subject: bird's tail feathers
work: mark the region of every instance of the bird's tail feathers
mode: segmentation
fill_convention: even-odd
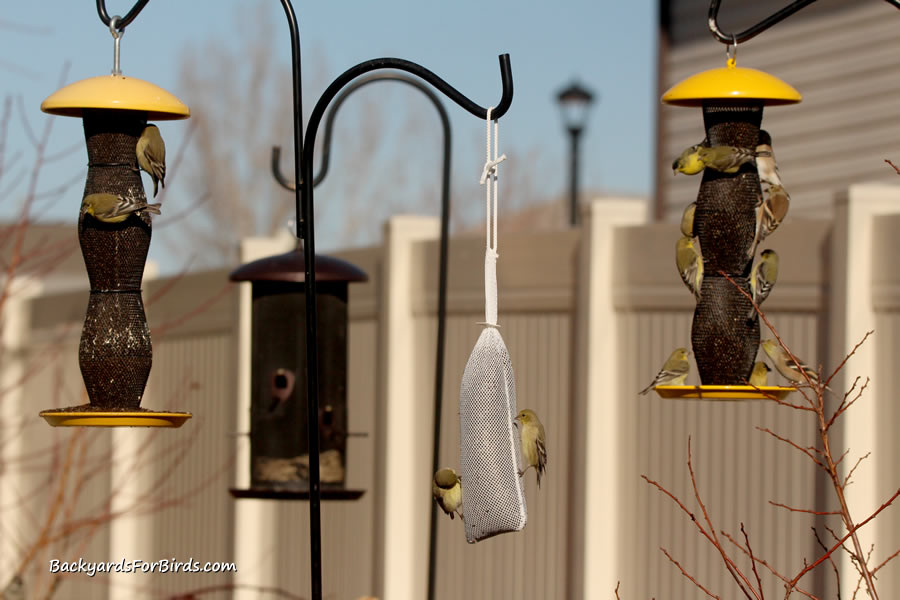
[[[161,203],[155,203],[151,204],[147,204],[144,210],[157,215],[161,214]]]

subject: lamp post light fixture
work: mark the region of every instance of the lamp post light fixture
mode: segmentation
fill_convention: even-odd
[[[560,91],[557,96],[557,101],[562,113],[563,123],[570,136],[570,168],[569,221],[572,226],[576,225],[578,221],[578,174],[579,142],[580,136],[586,125],[590,107],[594,100],[594,95],[574,80],[570,85]]]

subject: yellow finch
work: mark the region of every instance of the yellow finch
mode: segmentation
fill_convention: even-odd
[[[760,346],[773,362],[777,371],[786,378],[795,383],[801,383],[805,384],[807,380],[803,373],[806,374],[811,382],[815,384],[819,384],[819,377],[817,372],[798,359],[796,364],[791,358],[785,350],[780,346],[776,340],[770,339],[760,341]]]
[[[654,379],[647,387],[640,392],[641,395],[646,394],[650,389],[660,385],[683,385],[690,371],[690,364],[688,360],[689,351],[686,348],[682,347],[674,350]]]
[[[149,124],[144,129],[136,145],[136,154],[139,167],[149,174],[153,180],[154,188],[153,196],[157,196],[158,188],[158,183],[162,182],[162,187],[165,187],[166,166],[165,161],[165,144],[156,125]]]
[[[756,162],[761,186],[772,185],[782,185],[779,175],[770,135],[766,130],[760,130],[758,143],[756,150],[758,158]]]
[[[694,217],[696,209],[696,202],[692,202],[684,210],[680,226],[683,236],[690,238],[696,237],[694,234]]]
[[[754,240],[750,247],[750,257],[754,253],[757,246],[780,225],[788,211],[790,203],[790,197],[782,185],[764,185],[762,189],[763,201],[758,211],[757,228]]]
[[[760,260],[755,263],[751,272],[750,281],[751,294],[754,301],[758,307],[768,296],[778,277],[779,259],[777,253],[770,249],[762,251]],[[746,319],[751,319],[755,313],[755,309],[751,306]]]
[[[757,156],[769,156],[771,153],[765,151],[760,153],[752,149],[730,146],[715,146],[695,145],[685,150],[673,164],[673,170],[690,175],[698,173],[706,167],[724,173],[736,173],[744,163],[755,163]]]
[[[685,149],[676,160],[672,162],[673,175],[679,172],[689,175],[692,175],[701,172],[705,166],[699,156],[699,150],[703,145],[702,143],[691,146]]]
[[[463,519],[462,506],[462,495],[461,482],[456,472],[450,468],[442,468],[437,471],[434,476],[432,489],[434,498],[437,502],[441,509],[453,519],[456,512]]]
[[[96,193],[85,196],[81,208],[81,214],[88,214],[105,223],[119,223],[125,220],[134,212],[146,210],[151,213],[160,214],[160,203],[149,204],[145,201],[137,199],[131,194],[124,196],[105,193]]]
[[[514,420],[519,431],[522,454],[528,466],[519,472],[520,478],[531,467],[535,467],[538,487],[540,487],[541,479],[544,472],[547,459],[545,440],[545,430],[536,413],[530,409],[522,409],[517,415]]]
[[[693,239],[689,237],[681,237],[676,244],[676,266],[681,277],[684,283],[693,294],[699,303],[701,296],[701,289],[703,278],[703,265],[702,258]]]
[[[748,382],[750,385],[758,387],[763,387],[768,385],[768,374],[771,370],[769,366],[763,361],[757,361],[754,365]]]

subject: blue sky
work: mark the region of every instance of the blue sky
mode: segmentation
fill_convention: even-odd
[[[469,0],[443,3],[402,0],[377,2],[296,2],[305,68],[318,73],[304,78],[304,109],[307,113],[326,83],[350,66],[370,58],[390,55],[421,63],[482,105],[495,104],[500,98],[498,54],[510,53],[516,92],[511,110],[501,121],[502,149],[538,149],[540,153],[540,195],[550,198],[566,192],[568,146],[555,101],[556,92],[575,77],[598,95],[584,138],[581,178],[584,188],[634,195],[648,195],[652,192],[656,97],[656,0],[608,2],[564,0],[551,5],[497,0],[488,4]],[[20,97],[27,116],[38,131],[46,117],[56,119],[49,151],[73,146],[83,140],[80,120],[45,116],[39,110],[40,102],[56,89],[63,63],[71,62],[67,82],[109,73],[112,63],[112,37],[99,20],[92,0],[43,0],[39,2],[7,2],[0,20],[0,93]],[[175,93],[190,105],[189,91],[179,89],[178,66],[187,47],[199,48],[208,40],[238,41],[242,20],[254,16],[248,5],[268,14],[276,56],[286,66],[290,56],[288,29],[278,0],[254,4],[245,0],[152,0],[122,38],[122,67],[125,74],[149,80]],[[455,140],[470,140],[482,134],[484,124],[449,103]],[[476,178],[479,160],[469,144],[458,143],[454,153],[454,182],[463,177]],[[82,189],[79,182],[66,198],[43,211],[44,219],[74,221]],[[42,188],[57,185],[84,170],[85,154],[77,153],[42,180]],[[16,116],[11,126],[7,154],[18,149],[28,156],[28,142]],[[183,126],[177,122],[165,126],[168,147],[177,147]],[[107,1],[109,14],[125,14],[133,2]],[[0,218],[8,218],[16,203],[0,202]],[[319,235],[320,248],[330,245]]]

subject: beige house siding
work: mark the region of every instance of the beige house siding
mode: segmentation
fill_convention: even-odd
[[[896,35],[898,10],[884,1],[839,2],[835,0],[820,0],[738,47],[738,66],[759,69],[785,80],[804,96],[800,105],[766,108],[763,117],[763,127],[771,133],[781,175],[792,201],[788,218],[825,217],[831,213],[835,193],[863,180],[894,182],[897,176],[884,159],[900,160],[896,141],[900,136],[900,108],[895,101],[900,84],[893,75],[900,66],[900,39]],[[715,41],[706,29],[708,2],[701,0],[671,1],[673,36],[668,50],[661,59],[661,92],[698,71],[725,66],[725,46]],[[671,162],[685,148],[704,138],[701,110],[663,106],[658,126],[661,148],[657,193],[664,206],[665,220],[677,220],[683,207],[696,198],[700,177],[672,176]],[[740,31],[784,6],[784,2],[723,3],[720,13],[720,26],[726,31]]]

